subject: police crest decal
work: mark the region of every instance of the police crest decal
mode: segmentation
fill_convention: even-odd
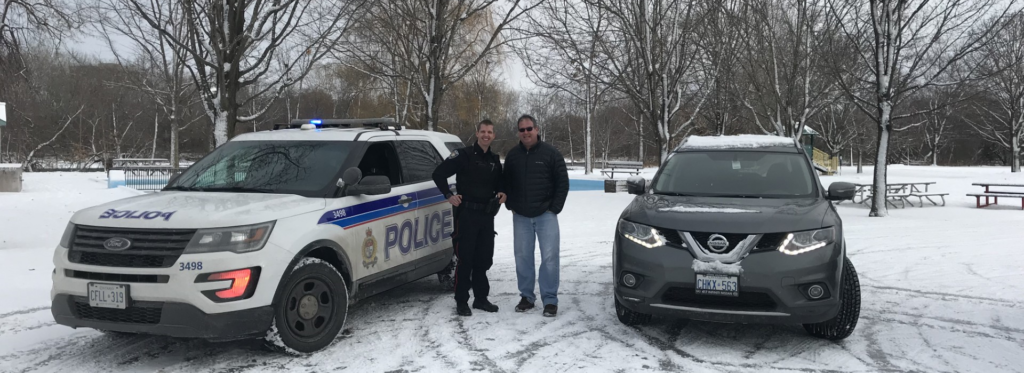
[[[377,251],[377,243],[373,235],[371,228],[367,228],[366,233],[367,237],[364,239],[362,247],[363,263],[364,267],[368,269],[369,267],[373,266],[377,263],[377,259],[376,255]]]

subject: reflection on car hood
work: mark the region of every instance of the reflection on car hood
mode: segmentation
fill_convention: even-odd
[[[310,198],[287,194],[232,193],[220,192],[186,192],[166,191],[114,201],[79,211],[71,219],[72,223],[85,225],[136,228],[207,228],[246,225],[275,220],[323,209],[327,202],[322,198]]]
[[[822,220],[828,208],[828,201],[820,198],[784,199],[685,197],[645,194],[635,198],[622,214],[622,218],[639,223],[657,227],[696,232],[739,233],[749,234],[762,233],[789,232],[821,228]]]

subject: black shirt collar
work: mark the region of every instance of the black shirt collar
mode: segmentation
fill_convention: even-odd
[[[485,154],[489,155],[492,154],[493,143],[492,145],[485,153],[481,146],[480,148],[478,143],[475,142],[473,146],[475,155],[476,154]]]

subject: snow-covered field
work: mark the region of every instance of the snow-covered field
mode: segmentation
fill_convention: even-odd
[[[839,343],[809,338],[799,326],[740,325],[658,319],[643,328],[624,327],[615,318],[612,305],[611,238],[617,216],[632,196],[595,191],[572,192],[560,220],[562,228],[562,266],[559,315],[552,319],[535,313],[517,314],[511,309],[518,300],[511,240],[511,216],[504,210],[496,218],[499,235],[492,271],[492,300],[502,308],[496,315],[479,312],[468,318],[455,317],[453,296],[438,289],[435,278],[427,278],[370,299],[351,308],[345,334],[327,350],[304,357],[266,353],[247,341],[218,343],[151,336],[119,336],[55,325],[49,310],[51,256],[70,215],[78,209],[138,193],[126,188],[107,189],[104,173],[57,173],[25,174],[24,193],[0,193],[0,372],[77,372],[140,371],[144,372],[269,371],[327,372],[470,371],[537,372],[570,371],[597,372],[629,371],[746,372],[908,371],[929,372],[1024,372],[1024,214],[1015,198],[1000,205],[978,210],[965,194],[982,190],[969,184],[983,181],[1024,183],[1024,175],[1008,173],[1008,168],[890,167],[891,182],[936,181],[930,190],[950,193],[946,207],[893,209],[888,218],[868,218],[866,206],[847,203],[840,204],[851,257],[859,272],[863,291],[861,320],[853,336]],[[870,169],[859,175],[846,168],[843,176],[823,177],[825,184],[835,181],[870,182]]]

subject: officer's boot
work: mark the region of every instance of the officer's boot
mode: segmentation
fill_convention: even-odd
[[[474,299],[473,308],[480,309],[485,311],[495,313],[493,312],[498,312],[498,307],[490,302],[486,298],[482,299]]]
[[[472,312],[468,304],[468,302],[458,302],[456,311],[459,316],[472,316]]]

